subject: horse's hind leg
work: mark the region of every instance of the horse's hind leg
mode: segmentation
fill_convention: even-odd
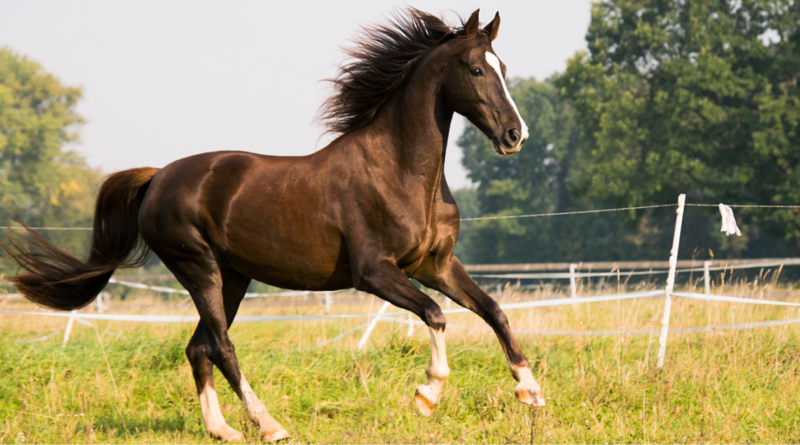
[[[226,422],[221,412],[213,382],[213,363],[207,358],[205,339],[207,335],[202,321],[198,326],[186,349],[186,353],[189,360],[199,396],[204,423],[207,431],[211,435],[229,442],[243,441],[244,437],[241,433],[230,427]]]
[[[269,415],[265,406],[256,396],[239,369],[234,347],[228,336],[228,329],[234,318],[250,280],[237,272],[227,269],[220,271],[214,262],[164,262],[167,266],[190,293],[194,301],[201,319],[196,335],[198,339],[193,338],[187,351],[194,346],[190,356],[203,407],[204,421],[209,432],[227,441],[236,441],[244,439],[241,434],[226,425],[220,429],[220,420],[224,424],[213,387],[206,384],[210,382],[210,370],[207,363],[198,356],[200,352],[204,353],[206,359],[218,367],[236,393],[242,401],[250,416],[259,426],[262,437],[269,441],[275,441],[289,436],[285,429]]]
[[[251,420],[259,426],[261,436],[268,441],[276,441],[290,436],[288,432],[270,415],[266,407],[256,395],[243,375],[239,372],[239,384],[240,390],[237,392]],[[227,323],[226,328],[230,326],[251,280],[238,272],[231,269],[222,269],[221,273],[223,282],[222,290]],[[233,361],[236,362],[236,357],[232,356]],[[238,363],[235,368],[238,372]]]

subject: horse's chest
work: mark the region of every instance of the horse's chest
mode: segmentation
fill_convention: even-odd
[[[429,260],[435,261],[437,257],[450,254],[457,238],[457,216],[455,222],[455,228],[452,221],[437,219],[432,219],[429,223],[413,232],[416,236],[410,237],[403,256],[398,259],[398,264],[407,274],[412,275],[418,268]]]

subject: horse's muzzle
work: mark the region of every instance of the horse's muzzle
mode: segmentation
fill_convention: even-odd
[[[507,156],[520,151],[523,143],[528,137],[523,137],[517,128],[511,128],[503,133],[500,138],[493,138],[495,151],[502,156]]]

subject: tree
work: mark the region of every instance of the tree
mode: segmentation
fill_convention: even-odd
[[[54,76],[45,72],[40,65],[5,48],[0,48],[0,225],[13,225],[15,219],[33,226],[91,226],[94,198],[100,182],[99,172],[88,168],[83,158],[75,153],[64,149],[64,145],[77,140],[76,127],[84,122],[75,109],[81,95],[80,88],[65,86]],[[48,233],[62,246],[78,251],[86,245],[85,237],[73,233]]]
[[[652,0],[607,0],[594,5],[587,37],[589,53],[580,53],[570,60],[565,74],[555,82],[564,100],[573,103],[586,140],[578,156],[584,161],[571,189],[576,199],[599,199],[609,205],[626,206],[674,202],[678,193],[687,193],[689,202],[721,202],[741,204],[800,204],[800,90],[800,8],[794,0],[726,0],[704,1]],[[800,250],[800,213],[792,211],[738,211],[744,222],[758,222],[763,230],[793,238]]]

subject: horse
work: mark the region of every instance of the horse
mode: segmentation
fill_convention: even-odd
[[[481,28],[478,9],[459,27],[411,7],[395,14],[386,24],[365,28],[347,53],[351,57],[332,81],[334,93],[323,104],[319,116],[337,136],[327,147],[307,156],[279,157],[236,151],[209,152],[180,159],[162,168],[137,168],[111,174],[103,183],[97,198],[89,258],[81,260],[51,244],[33,230],[9,238],[3,246],[25,271],[12,279],[15,285],[32,303],[69,311],[89,304],[106,285],[116,269],[142,266],[152,251],[190,294],[201,318],[186,349],[199,396],[203,420],[209,435],[230,442],[243,440],[243,435],[224,421],[212,378],[214,365],[224,375],[267,442],[291,436],[273,417],[242,375],[228,331],[252,279],[286,289],[325,291],[353,288],[374,295],[418,316],[428,326],[432,345],[426,383],[417,386],[413,401],[420,413],[429,417],[438,403],[448,374],[445,335],[446,320],[439,306],[411,282],[412,278],[479,315],[495,331],[516,384],[515,395],[523,403],[543,407],[544,396],[500,306],[474,282],[453,252],[459,233],[459,211],[443,172],[449,129],[455,113],[461,114],[490,138],[498,155],[507,156],[519,151],[529,132],[505,84],[506,68],[491,47],[501,25],[499,13]]]

